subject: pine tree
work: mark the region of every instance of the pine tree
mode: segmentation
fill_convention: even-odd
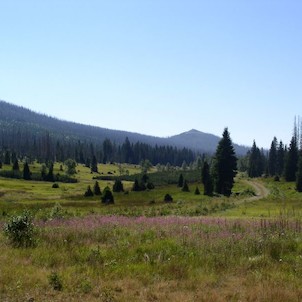
[[[237,164],[237,160],[230,136],[227,128],[226,127],[223,133],[223,136],[218,145],[215,156],[215,160],[213,170],[215,189],[217,193],[222,194],[226,196],[230,196],[234,182],[234,178],[236,174]]]
[[[198,187],[196,187],[194,194],[196,195],[200,195],[200,191]]]
[[[285,152],[284,147],[282,141],[280,141],[277,151],[277,165],[276,172],[279,176],[283,175],[284,168],[284,164]]]
[[[204,185],[204,195],[212,196],[213,194],[213,184],[210,173],[210,168],[209,164],[205,161],[202,168],[202,182]]]
[[[188,184],[186,180],[184,180],[184,183],[182,189],[183,192],[189,192],[190,191],[189,188]]]
[[[298,152],[297,139],[295,135],[294,135],[291,140],[289,148],[287,154],[285,162],[285,169],[284,174],[286,182],[287,181],[295,181],[296,179],[296,174],[298,166]]]
[[[273,142],[272,140],[270,151],[269,149],[268,167],[268,174],[271,176],[275,176],[277,173],[277,146],[278,144],[277,139],[278,138],[274,137]]]
[[[109,187],[107,185],[104,190],[102,196],[101,201],[102,199],[102,203],[109,204],[113,204],[114,202],[114,198],[112,193]]]
[[[124,190],[123,185],[121,181],[122,180],[116,179],[114,184],[113,187],[113,192],[123,192]]]
[[[92,197],[94,195],[91,189],[90,184],[87,188],[86,192],[84,194],[85,197]]]
[[[183,175],[181,173],[179,176],[178,183],[178,187],[183,187],[184,181]]]
[[[4,164],[9,165],[11,164],[11,156],[9,151],[7,149],[5,152],[4,160]]]
[[[31,176],[31,174],[28,163],[26,162],[25,162],[23,170],[23,179],[26,180],[30,180]]]
[[[248,173],[248,176],[251,177],[259,177],[263,174],[264,170],[264,164],[263,155],[262,155],[260,150],[256,145],[255,140],[249,153]]]
[[[99,173],[98,172],[97,159],[95,155],[93,155],[91,165],[91,172]]]
[[[296,179],[296,189],[298,192],[302,192],[302,150],[300,150],[298,165],[298,169]]]
[[[140,191],[140,187],[137,179],[135,179],[132,189],[132,191]]]
[[[19,164],[17,159],[15,159],[13,166],[12,170],[13,168],[13,171],[19,171]]]
[[[95,195],[101,195],[102,194],[98,181],[96,181],[94,185],[94,190],[93,191]]]

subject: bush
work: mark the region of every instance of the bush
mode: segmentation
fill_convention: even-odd
[[[113,204],[114,202],[114,198],[112,193],[109,187],[108,186],[104,189],[102,199],[101,197],[102,203],[109,204]]]
[[[121,181],[122,180],[116,179],[114,184],[113,187],[113,192],[122,192],[124,191],[123,184]]]
[[[173,202],[173,199],[171,195],[170,194],[166,194],[164,198],[164,201],[167,202]]]
[[[200,191],[198,187],[196,187],[194,194],[196,195],[200,195]]]
[[[94,185],[94,194],[97,195],[101,195],[102,194],[98,181],[96,181]]]
[[[9,221],[4,225],[4,232],[5,236],[9,239],[12,245],[16,247],[29,247],[34,245],[35,243],[34,236],[35,238],[35,229],[32,221],[32,217],[30,213],[28,211],[24,211],[21,215],[11,217]]]
[[[59,188],[59,184],[55,183],[52,185],[52,188]]]
[[[92,197],[94,195],[91,189],[90,184],[87,188],[86,192],[84,194],[85,197]]]
[[[49,283],[52,287],[54,290],[61,291],[63,290],[63,286],[62,281],[60,277],[56,272],[52,272],[48,277],[49,281]]]
[[[274,178],[274,181],[279,182],[280,180],[280,178],[277,174]]]

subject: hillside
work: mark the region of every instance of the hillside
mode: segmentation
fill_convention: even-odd
[[[127,136],[131,143],[139,142],[148,144],[153,146],[158,145],[158,146],[169,145],[175,147],[181,148],[185,147],[201,153],[214,153],[220,137],[214,135],[194,130],[189,131],[181,134],[166,138],[155,137],[136,133],[109,129],[81,124],[73,122],[65,121],[42,114],[37,113],[28,109],[2,101],[0,101],[0,120],[1,130],[0,135],[4,133],[10,132],[15,129],[20,132],[27,130],[33,133],[45,133],[46,131],[52,136],[59,137],[60,139],[76,141],[78,140],[90,141],[94,143],[100,143],[108,138],[117,144],[123,143]],[[240,155],[246,153],[248,149],[244,147],[235,144],[236,153]]]

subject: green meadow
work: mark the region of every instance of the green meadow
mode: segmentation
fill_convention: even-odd
[[[295,191],[295,184],[283,181],[277,182],[269,178],[249,179],[243,174],[238,175],[231,197],[214,196],[203,196],[203,186],[193,172],[187,171],[187,177],[192,177],[188,192],[184,192],[174,183],[168,183],[169,173],[158,173],[154,167],[148,173],[156,185],[154,189],[138,192],[132,192],[133,180],[123,181],[124,192],[114,193],[114,204],[102,204],[100,196],[83,197],[88,185],[93,187],[97,177],[102,192],[107,185],[112,189],[114,177],[140,177],[140,166],[109,164],[98,166],[99,173],[91,173],[89,168],[77,165],[76,183],[58,183],[59,188],[52,188],[53,182],[0,178],[0,222],[2,230],[13,217],[29,214],[34,225],[29,246],[16,245],[4,231],[0,231],[0,301],[281,301],[302,301],[302,194]],[[39,173],[41,164],[30,164],[30,171]],[[168,192],[173,198],[173,202],[165,203],[163,198]],[[57,162],[54,167],[54,174],[63,173]],[[194,194],[197,185],[201,195]],[[5,166],[0,170],[11,170],[10,166]],[[178,174],[183,171],[172,172]]]

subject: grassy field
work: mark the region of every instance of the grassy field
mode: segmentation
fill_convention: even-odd
[[[190,192],[183,192],[174,185],[157,186],[153,191],[131,192],[132,182],[123,182],[128,193],[114,193],[115,205],[102,205],[99,196],[88,198],[82,197],[88,185],[93,186],[95,174],[91,174],[88,168],[77,166],[77,183],[70,184],[60,183],[58,189],[52,189],[52,183],[0,178],[0,223],[2,228],[11,216],[22,213],[27,208],[34,217],[34,245],[29,247],[14,247],[5,236],[4,232],[0,232],[0,301],[281,301],[302,301],[302,195],[294,191],[294,183],[275,182],[270,179],[258,179],[256,183],[269,189],[269,195],[264,198],[252,196],[255,189],[250,181],[241,175],[236,180],[234,195],[228,198],[218,196],[212,197],[194,194],[196,186],[203,192],[201,183],[190,183]],[[119,175],[119,167],[115,165],[99,165],[99,171],[105,175]],[[124,166],[130,175],[140,173],[139,167]],[[174,201],[167,204],[162,201],[166,193],[172,194]],[[114,185],[112,181],[99,181],[101,188]],[[39,171],[39,165],[30,168]],[[56,163],[55,172],[61,168]]]

